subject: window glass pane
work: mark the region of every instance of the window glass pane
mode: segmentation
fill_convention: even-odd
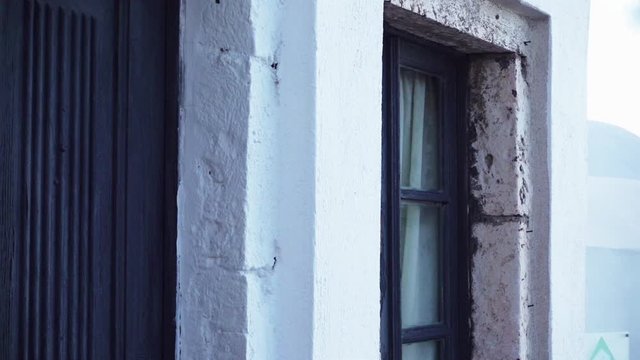
[[[401,289],[400,299],[401,303],[401,323],[403,328],[434,324],[440,322],[440,316],[442,287],[440,269],[440,205],[421,205],[404,202],[401,206],[400,233]]]
[[[399,110],[401,139],[400,145],[401,149],[401,186],[405,188],[424,190],[441,190],[440,148],[439,123],[440,112],[439,107],[439,80],[434,77],[408,69],[400,69],[400,106]]]
[[[402,360],[439,360],[441,350],[440,341],[428,341],[426,342],[422,342],[403,344],[402,347]]]

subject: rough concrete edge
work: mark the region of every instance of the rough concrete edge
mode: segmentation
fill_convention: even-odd
[[[175,320],[174,359],[182,359],[182,314],[180,310],[182,298],[181,284],[180,280],[182,260],[178,234],[178,221],[179,215],[178,211],[179,197],[179,189],[181,182],[181,173],[179,167],[180,149],[183,149],[183,123],[185,118],[184,113],[185,71],[184,48],[185,25],[186,15],[186,4],[187,0],[179,0],[178,31],[178,56],[177,64],[178,68],[177,79],[178,80],[177,91],[178,98],[177,103],[178,118],[177,123],[177,147],[178,147],[176,159],[176,204],[176,237],[175,252],[176,256],[175,303]]]
[[[397,29],[408,33],[420,38],[450,47],[464,53],[492,53],[509,52],[509,49],[496,45],[482,39],[476,38],[451,26],[444,25],[436,20],[428,18],[424,13],[417,13],[410,10],[399,7],[389,2],[385,2],[385,21],[393,27]]]
[[[537,35],[537,41],[527,56],[520,55],[522,80],[526,83],[528,92],[529,120],[528,145],[528,158],[531,165],[528,175],[530,187],[530,228],[527,233],[528,249],[529,255],[528,259],[530,291],[529,295],[532,307],[527,306],[529,319],[527,338],[529,342],[528,357],[534,359],[548,359],[551,347],[550,326],[551,309],[550,304],[550,213],[551,209],[550,192],[550,159],[551,89],[551,19],[548,14],[543,16],[529,20],[532,32]]]
[[[470,0],[463,3],[450,2],[449,0],[386,0],[385,5],[385,21],[402,30],[416,36],[448,46],[462,53],[497,53],[512,52],[525,54],[529,53],[531,38],[531,20],[545,16],[534,10],[528,12],[534,16],[525,15],[524,7],[506,6],[499,1],[483,0]]]
[[[549,17],[548,13],[533,5],[529,1],[517,0],[492,0],[494,3],[499,4],[507,8],[520,15],[527,17],[531,19],[538,20],[545,19]]]
[[[499,55],[475,55],[470,65],[470,102],[468,110],[468,129],[469,137],[468,150],[470,182],[469,207],[472,246],[471,253],[471,312],[470,323],[472,342],[472,354],[474,358],[504,356],[526,358],[528,343],[526,335],[528,324],[524,302],[528,299],[526,234],[529,224],[529,206],[526,182],[528,166],[523,138],[528,130],[528,115],[525,92],[526,84],[521,80],[520,57],[515,54]],[[486,333],[481,337],[477,336],[479,327],[489,331],[497,329],[514,337],[509,341],[503,339],[502,346],[497,346]],[[495,301],[511,304],[510,310],[497,315],[489,309],[490,303]],[[508,241],[509,233],[503,234],[501,239],[489,238],[514,225],[518,227],[517,239]],[[505,290],[504,296],[493,294],[489,303],[486,296],[478,296],[483,290],[497,286]],[[513,263],[511,270],[516,267],[517,274],[507,274],[505,269],[495,267],[495,262],[501,255],[503,265],[517,260],[517,266]],[[494,158],[491,153],[509,151],[509,157],[496,160],[508,164],[501,168],[494,166]],[[517,308],[514,299],[507,297],[515,292],[519,298]],[[487,272],[490,276],[491,282],[483,281]],[[495,240],[500,240],[508,247],[500,246]],[[489,174],[491,181],[480,181]],[[511,126],[503,127],[502,122],[509,122]],[[486,251],[493,251],[493,255],[487,256]],[[484,198],[492,195],[490,201]],[[497,119],[486,119],[491,116]]]

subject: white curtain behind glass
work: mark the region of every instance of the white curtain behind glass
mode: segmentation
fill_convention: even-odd
[[[401,250],[401,320],[403,328],[439,323],[440,295],[438,249],[438,239],[439,209],[434,206],[422,206],[406,203],[401,206]],[[434,189],[438,187],[437,156],[437,118],[438,114],[437,103],[438,93],[437,79],[404,68],[401,72],[400,98],[401,142],[401,183],[403,187],[418,189]],[[430,359],[419,346],[403,348],[407,351],[402,358],[411,359],[413,350],[420,352],[420,359]]]

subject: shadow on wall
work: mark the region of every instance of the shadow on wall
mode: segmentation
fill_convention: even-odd
[[[640,232],[640,144],[640,138],[624,129],[608,124],[596,122],[589,122],[589,152],[588,156],[589,176],[589,236],[586,254],[586,316],[587,332],[620,332],[625,331],[630,333],[630,359],[640,359],[640,276]]]

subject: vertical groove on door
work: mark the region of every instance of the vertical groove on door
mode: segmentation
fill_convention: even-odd
[[[82,180],[80,184],[81,198],[81,217],[81,275],[81,331],[82,337],[81,352],[83,359],[91,356],[92,322],[90,289],[92,289],[91,277],[92,273],[92,246],[91,237],[93,208],[92,204],[93,164],[92,160],[93,112],[92,100],[93,96],[93,61],[92,57],[93,51],[93,20],[86,16],[81,17],[81,52],[80,57],[81,61],[80,78],[81,76],[80,104],[82,143],[78,144],[82,150],[81,176]]]
[[[32,191],[32,202],[31,206],[33,220],[31,224],[33,248],[30,255],[32,266],[30,282],[32,297],[30,305],[31,319],[29,338],[33,341],[31,348],[33,352],[32,358],[38,359],[42,358],[40,343],[42,339],[41,326],[41,280],[44,274],[42,267],[42,249],[43,209],[42,202],[44,181],[42,171],[43,165],[43,121],[43,95],[44,61],[43,57],[44,49],[44,9],[36,2],[34,13],[34,50],[33,87],[34,97],[33,126],[34,132],[33,136]]]
[[[0,210],[11,209],[12,217],[0,222],[0,232],[4,232],[7,224],[14,227],[11,240],[15,248],[9,301],[0,296],[0,305],[10,301],[11,308],[0,313],[10,313],[12,336],[6,341],[0,331],[0,353],[8,340],[15,359],[116,359],[134,356],[158,358],[164,349],[172,357],[174,269],[165,272],[172,282],[164,284],[164,254],[168,251],[167,264],[174,261],[174,229],[165,240],[166,220],[174,227],[175,214],[162,215],[164,201],[175,197],[173,185],[163,189],[167,174],[174,172],[175,161],[172,147],[165,151],[164,129],[170,129],[164,118],[173,105],[168,105],[164,74],[170,68],[162,57],[175,55],[175,49],[166,51],[166,1],[64,0],[10,0],[13,30],[7,42],[14,50],[0,65],[9,73],[15,68],[15,80],[9,79],[5,88],[20,91],[7,111],[7,128],[19,136],[2,134],[12,142],[0,145],[3,149],[17,146],[11,159],[0,155],[0,162],[12,165],[10,182],[8,190],[0,187],[0,199],[9,195],[20,211],[13,211],[14,205],[2,203]],[[168,327],[167,346],[161,346],[164,326]],[[170,166],[161,159],[171,155]],[[3,249],[0,243],[0,257],[4,257]],[[164,285],[169,289],[163,298]],[[4,32],[0,44],[4,48]]]
[[[79,227],[79,189],[80,177],[79,171],[80,150],[77,145],[80,141],[80,135],[79,90],[79,61],[78,57],[80,45],[78,24],[80,19],[76,13],[71,13],[71,42],[70,46],[72,50],[70,75],[71,79],[70,92],[70,113],[71,117],[70,136],[73,145],[70,149],[71,183],[70,220],[69,255],[69,261],[68,265],[71,282],[69,290],[70,306],[68,315],[69,333],[68,351],[72,359],[77,359],[79,355],[78,348],[78,340],[80,336],[78,320],[79,299],[76,295],[79,291],[78,279],[79,247],[80,232]]]
[[[59,80],[56,85],[59,96],[56,120],[59,125],[58,138],[59,147],[56,152],[59,156],[59,164],[56,175],[58,182],[56,218],[56,235],[58,242],[56,249],[56,257],[59,262],[59,271],[55,287],[57,291],[55,299],[55,308],[57,312],[55,328],[56,333],[54,354],[60,359],[68,359],[69,357],[65,344],[69,340],[67,327],[69,300],[68,286],[69,237],[69,231],[70,179],[69,157],[70,129],[70,121],[68,121],[70,71],[69,67],[71,55],[69,41],[68,16],[59,8],[59,19],[57,33],[59,46],[58,57],[58,68]]]
[[[91,261],[88,268],[88,289],[94,289],[93,277],[95,268],[93,263],[94,249],[92,238],[94,232],[93,223],[94,215],[93,211],[95,208],[93,195],[96,191],[95,187],[94,170],[93,162],[96,157],[94,148],[95,124],[96,123],[95,112],[96,82],[96,22],[95,18],[89,18],[89,44],[88,48],[89,64],[89,90],[87,94],[87,100],[89,109],[88,113],[89,127],[89,132],[87,137],[90,166],[89,177],[87,180],[91,187],[89,194],[89,204],[90,212],[87,220],[89,227],[88,250],[89,258]],[[90,328],[88,333],[89,349],[93,348],[92,339],[93,341],[93,325],[94,321],[93,312],[93,306],[88,306]]]
[[[56,147],[57,137],[57,123],[55,116],[56,100],[57,96],[56,87],[57,64],[56,53],[57,49],[56,26],[56,11],[46,4],[45,9],[45,41],[44,114],[43,114],[45,134],[43,150],[44,178],[43,205],[44,231],[42,242],[43,246],[43,269],[45,273],[43,277],[41,305],[42,313],[42,325],[43,340],[41,347],[42,358],[53,359],[53,345],[55,333],[53,328],[55,315],[54,300],[56,296],[55,279],[57,271],[56,267],[55,250],[57,243],[55,236],[56,216],[55,205],[56,195],[56,181],[55,177],[57,165]]]
[[[32,294],[30,286],[32,275],[31,263],[32,241],[32,230],[33,213],[31,204],[32,196],[32,169],[33,157],[32,144],[33,132],[34,76],[34,58],[35,31],[34,27],[35,21],[35,10],[32,2],[24,2],[24,19],[25,29],[23,38],[24,58],[24,94],[23,109],[24,115],[23,138],[23,151],[25,160],[23,164],[23,200],[25,204],[23,208],[21,221],[23,241],[18,241],[20,248],[21,270],[19,274],[18,286],[20,295],[18,303],[20,318],[20,326],[18,340],[18,350],[26,360],[31,358],[30,329],[30,313],[32,298]]]
[[[116,79],[116,95],[117,111],[114,115],[113,127],[114,169],[113,198],[113,208],[115,213],[122,216],[113,216],[114,248],[112,255],[112,277],[116,284],[126,284],[126,260],[127,210],[126,202],[127,196],[127,155],[128,151],[127,124],[129,108],[128,86],[129,80],[129,49],[127,45],[129,33],[129,4],[125,2],[119,2],[116,7],[118,12],[117,21],[117,59],[119,70]],[[114,357],[121,359],[126,358],[127,339],[126,316],[126,286],[115,286],[112,295],[112,301],[114,305],[114,319],[111,330],[113,339]]]
[[[21,223],[23,237],[18,246],[21,268],[18,284],[20,324],[18,342],[20,359],[85,359],[91,357],[92,317],[92,227],[93,205],[93,156],[95,77],[95,18],[38,2],[25,1],[24,6],[24,124],[22,133],[24,146],[23,183],[24,205]]]
[[[86,294],[86,269],[87,255],[86,246],[88,234],[86,219],[86,215],[89,210],[87,201],[87,184],[85,180],[88,176],[88,155],[86,149],[86,133],[88,128],[85,113],[85,96],[87,89],[85,81],[79,81],[79,95],[78,100],[80,125],[79,129],[80,133],[78,146],[80,155],[79,169],[80,181],[79,185],[80,209],[80,219],[79,223],[80,227],[79,248],[79,259],[78,263],[79,293],[80,310],[79,317],[79,331],[80,335],[79,352],[81,358],[86,358],[87,354],[87,344],[88,330],[86,321],[88,300]],[[84,80],[86,65],[85,50],[86,36],[86,21],[84,15],[79,18],[80,37],[78,59],[79,57],[79,67],[78,78]]]

